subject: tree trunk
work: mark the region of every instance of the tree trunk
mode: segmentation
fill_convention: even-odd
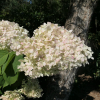
[[[87,33],[89,28],[91,17],[93,13],[94,8],[96,4],[97,0],[73,0],[72,5],[72,9],[71,14],[69,18],[66,22],[65,24],[65,28],[69,30],[73,30],[73,33],[76,34],[76,35],[81,37],[81,39],[85,41],[86,44],[87,37]],[[75,76],[79,68],[78,69],[74,68],[71,70],[63,71],[62,70],[59,74],[49,78],[47,84],[46,88],[45,97],[43,100],[68,100],[70,94],[72,89],[75,78]]]

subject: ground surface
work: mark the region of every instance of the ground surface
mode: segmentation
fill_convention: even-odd
[[[78,74],[77,80],[74,85],[73,89],[70,96],[69,100],[100,100],[100,78],[97,80],[94,79],[89,75],[82,74]],[[34,99],[35,100],[45,100],[42,98],[38,98],[40,99]],[[29,99],[29,100],[33,100],[33,99]]]
[[[87,76],[84,74],[80,75],[78,75],[78,79],[74,86],[74,87],[70,96],[69,100],[100,100],[100,80],[95,80],[90,76],[89,75]]]

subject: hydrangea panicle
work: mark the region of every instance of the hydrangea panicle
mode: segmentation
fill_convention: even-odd
[[[28,36],[28,31],[22,27],[20,27],[17,23],[8,21],[1,20],[3,21],[0,21],[0,49],[7,49],[15,51],[17,54],[18,56],[20,54],[19,49],[21,49],[21,46],[20,44],[27,36],[28,38],[27,34]]]
[[[20,64],[18,68],[20,71],[24,71],[26,75],[28,75],[33,78],[37,78],[37,77],[53,75],[59,73],[60,70],[70,69],[74,67],[82,66],[82,64],[88,64],[88,59],[93,59],[92,55],[93,53],[90,47],[86,46],[82,40],[78,37],[75,36],[72,32],[72,30],[68,31],[69,30],[64,29],[64,27],[59,26],[56,24],[52,24],[54,23],[47,22],[47,24],[45,23],[39,27],[37,28],[39,29],[34,30],[35,38],[34,36],[27,41],[27,40],[24,40],[22,45],[24,52],[23,52],[26,56],[22,62],[21,60],[21,65]],[[24,64],[26,63],[31,63],[31,67],[29,67],[33,70],[28,70],[28,65]],[[24,66],[21,66],[22,64]],[[25,48],[26,47],[28,48]],[[25,60],[26,59],[28,60]]]

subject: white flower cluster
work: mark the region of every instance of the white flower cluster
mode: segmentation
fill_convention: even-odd
[[[88,64],[87,58],[88,59],[93,59],[92,55],[93,53],[90,47],[86,46],[82,40],[78,37],[77,38],[74,34],[67,30],[63,27],[56,25],[58,24],[53,24],[49,22],[47,24],[45,23],[39,27],[39,28],[34,31],[35,37],[30,38],[27,36],[28,32],[27,30],[21,27],[19,27],[19,25],[13,22],[5,21],[1,21],[0,24],[0,39],[1,37],[0,44],[0,49],[8,48],[16,52],[17,55],[22,54],[26,55],[27,56],[23,59],[25,60],[19,60],[21,61],[21,65],[17,67],[20,71],[24,71],[26,76],[27,75],[28,75],[33,78],[41,77],[56,74],[60,71],[58,70],[70,69],[74,67],[81,66],[87,64]]]
[[[83,40],[82,42],[80,38],[75,36],[74,34],[60,26],[56,25],[58,24],[53,24],[49,22],[47,24],[45,23],[39,27],[39,28],[34,31],[35,37],[33,37],[29,39],[26,40],[26,39],[20,44],[22,44],[21,48],[22,47],[24,52],[23,53],[27,56],[23,59],[25,60],[20,60],[21,64],[19,65],[18,69],[20,69],[20,71],[24,71],[26,76],[27,75],[28,75],[33,78],[41,77],[56,74],[60,71],[58,70],[70,69],[74,67],[81,66],[87,64],[88,64],[88,62],[87,60],[91,58],[92,59],[93,59],[92,55],[93,53],[90,47],[86,46]]]
[[[4,93],[5,94],[1,96],[0,99],[5,100],[25,100],[25,99],[19,92],[15,90],[16,91],[7,91]]]
[[[40,87],[39,83],[37,79],[32,79],[29,77],[28,76],[28,80],[25,84],[25,82],[23,82],[22,88],[17,90],[11,91],[6,91],[0,98],[0,99],[5,100],[25,100],[25,98],[20,94],[23,94],[27,96],[29,98],[39,98],[43,95],[40,93],[43,91]]]
[[[22,88],[18,90],[19,92],[25,95],[29,98],[40,98],[42,96],[41,93],[43,91],[40,87],[39,83],[37,79],[32,79],[29,77],[28,76],[28,81],[25,83],[23,83]]]
[[[23,54],[24,54],[23,51],[22,45],[21,44],[24,40],[25,39],[28,43],[29,38],[30,39],[27,35],[28,35],[28,31],[22,27],[21,27],[16,23],[2,20],[1,22],[0,20],[0,47],[1,51],[3,49],[7,49],[11,51],[12,51],[12,50],[16,52],[16,55]],[[25,83],[23,88],[20,90],[23,92],[19,92],[19,90],[17,91],[18,90],[12,91],[6,91],[0,98],[4,100],[23,100],[23,98],[21,94],[22,93],[23,93],[27,96],[30,97],[39,98],[41,95],[42,88],[41,90],[39,84],[38,80],[34,79],[36,80],[33,81],[29,79],[28,78],[28,83]]]
[[[18,97],[21,99],[15,99],[18,100],[23,100],[23,97],[19,94],[22,93],[23,93],[30,98],[31,97],[37,97],[37,98],[41,97],[41,94],[42,90],[39,86],[38,82],[35,78],[57,74],[61,70],[72,69],[70,68],[81,66],[87,64],[88,64],[88,59],[93,59],[92,55],[93,53],[90,47],[86,46],[82,40],[78,37],[77,37],[70,31],[66,30],[65,28],[49,22],[47,24],[45,23],[35,30],[34,31],[35,36],[34,36],[31,38],[28,37],[28,31],[22,27],[21,27],[17,24],[13,22],[5,21],[1,20],[3,21],[0,21],[0,49],[7,49],[12,50],[16,52],[16,55],[24,54],[25,55],[24,60],[20,60],[21,63],[18,67],[19,71],[24,71],[26,76],[27,75],[29,76],[33,79],[28,78],[28,82],[24,84],[22,88],[16,92],[17,91],[14,92],[6,91],[5,94],[0,97],[4,100],[5,100],[6,97],[13,98],[16,93],[16,98]],[[7,100],[11,100],[12,99],[7,99]]]
[[[20,42],[22,42],[26,37],[27,39],[28,31],[22,27],[20,27],[17,23],[13,22],[6,21],[2,20],[1,22],[0,20],[0,49],[7,49],[15,51],[16,53],[16,55],[21,47],[20,44]]]

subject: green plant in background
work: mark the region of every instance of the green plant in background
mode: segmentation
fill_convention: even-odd
[[[98,1],[98,3],[97,7],[96,7],[93,15],[92,18],[89,30],[88,37],[88,44],[91,46],[94,53],[93,57],[94,55],[94,61],[90,61],[91,64],[89,66],[89,70],[88,68],[87,74],[93,75],[92,76],[96,79],[100,79],[100,10],[99,12],[100,7],[99,4],[100,6],[100,1]]]
[[[99,53],[96,63],[97,70],[95,74],[94,72],[94,77],[96,78],[100,77],[100,53]]]
[[[3,20],[8,20],[14,22],[19,23],[20,26],[24,26],[24,28],[26,28],[29,32],[31,37],[33,34],[33,30],[34,30],[39,26],[45,22],[49,22],[47,21],[54,23],[58,23],[59,25],[63,25],[65,24],[66,16],[68,16],[69,9],[70,5],[70,0],[40,0],[42,1],[38,0],[30,0],[32,1],[31,5],[30,3],[23,0],[5,0],[7,1],[2,1],[2,3],[1,2],[0,4],[3,4],[1,5],[0,16],[0,20],[5,19]]]
[[[92,75],[95,79],[100,78],[100,32],[95,32],[97,33],[89,33],[88,38],[88,42],[91,46],[93,51],[94,51],[94,56],[93,54],[94,58],[94,61],[90,61],[91,64],[88,66],[90,66],[87,72],[88,74]],[[90,69],[90,73],[89,71]]]

